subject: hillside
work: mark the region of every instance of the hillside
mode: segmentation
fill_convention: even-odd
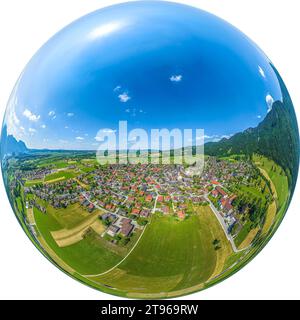
[[[296,117],[291,99],[285,86],[276,69],[274,70],[278,77],[282,92],[282,101],[277,101],[273,103],[272,110],[268,113],[263,121],[255,128],[250,128],[227,139],[223,139],[218,142],[210,142],[205,144],[205,155],[223,156],[231,154],[245,154],[250,156],[254,153],[259,153],[273,160],[281,166],[286,171],[292,190],[294,189],[298,173],[299,155],[299,134]]]

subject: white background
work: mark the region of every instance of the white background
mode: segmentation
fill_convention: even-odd
[[[102,7],[122,1],[86,0],[1,0],[0,5],[0,113],[2,117],[9,96],[14,84],[25,65],[38,48],[60,29],[80,16]],[[264,50],[280,72],[291,94],[298,116],[300,112],[300,89],[299,85],[300,57],[299,32],[300,28],[299,12],[300,7],[299,0],[189,0],[177,2],[193,5],[215,14],[230,22],[250,37]],[[119,299],[112,296],[104,294],[81,284],[66,275],[45,259],[31,243],[19,225],[9,205],[1,179],[0,192],[0,299]],[[299,238],[300,222],[300,202],[299,195],[300,187],[298,183],[292,203],[280,228],[267,246],[253,261],[232,277],[210,289],[188,296],[191,299],[300,299],[300,254],[300,242]]]

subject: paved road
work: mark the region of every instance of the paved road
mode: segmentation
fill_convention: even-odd
[[[239,249],[237,248],[232,237],[228,232],[228,229],[222,216],[210,200],[207,195],[204,195],[205,199],[209,202],[210,206],[210,207],[217,218],[222,227],[223,230],[228,240],[230,241],[233,250],[236,254],[237,253],[245,250],[249,248]]]

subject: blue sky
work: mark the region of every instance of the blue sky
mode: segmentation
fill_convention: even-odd
[[[31,148],[70,149],[96,149],[98,144],[95,137],[99,129],[108,128],[117,129],[119,120],[127,120],[129,129],[142,128],[146,130],[166,128],[171,129],[176,128],[205,129],[205,141],[214,141],[256,125],[266,116],[274,100],[282,99],[278,81],[269,61],[256,45],[231,25],[216,17],[191,7],[163,2],[142,1],[107,8],[90,14],[76,21],[51,38],[37,53],[28,64],[19,79],[11,96],[5,118],[9,133],[22,140]]]

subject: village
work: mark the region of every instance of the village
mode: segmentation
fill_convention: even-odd
[[[82,209],[91,214],[97,209],[104,213],[100,217],[106,231],[101,236],[107,240],[116,243],[116,239],[121,237],[127,239],[138,229],[142,229],[149,223],[152,214],[157,213],[173,216],[180,221],[187,218],[194,213],[195,207],[209,205],[221,221],[226,231],[230,233],[234,225],[239,224],[239,213],[233,204],[237,195],[230,191],[235,183],[248,183],[249,177],[255,173],[252,163],[245,161],[231,162],[209,157],[205,163],[205,168],[202,175],[192,177],[186,174],[184,167],[179,165],[154,165],[150,164],[128,165],[114,165],[96,166],[87,172],[82,172],[73,164],[72,168],[77,173],[74,177],[51,183],[38,183],[28,186],[24,186],[24,195],[32,195],[26,204],[36,208],[46,214],[47,210],[38,199],[57,209],[65,209],[69,206],[78,203]],[[23,181],[43,179],[51,173],[59,171],[52,168],[46,168],[18,173],[18,178]]]

